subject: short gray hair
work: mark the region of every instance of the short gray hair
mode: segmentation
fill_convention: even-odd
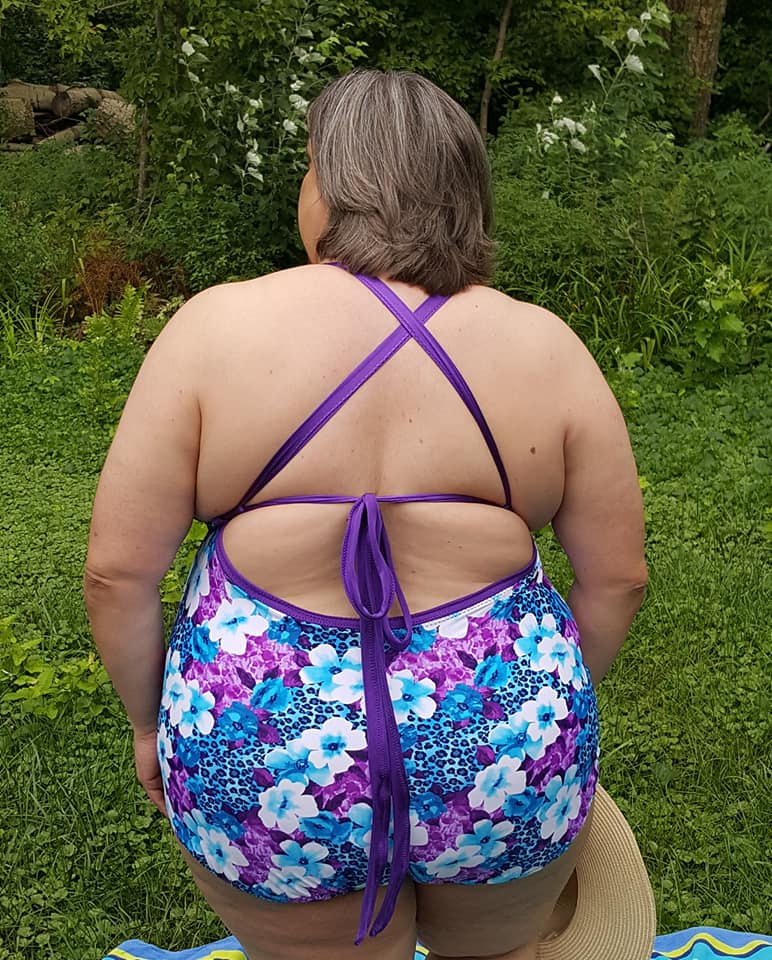
[[[484,143],[470,116],[450,96],[419,74],[400,71],[356,70],[337,79],[325,87],[308,110],[309,140],[321,197],[330,216],[316,248],[319,259],[339,261],[352,272],[379,275],[421,286],[429,293],[450,295],[473,283],[488,283],[492,270],[492,204],[489,167]]]

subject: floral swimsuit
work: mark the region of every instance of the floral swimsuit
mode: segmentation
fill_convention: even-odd
[[[501,883],[534,873],[565,852],[586,819],[597,782],[598,725],[595,695],[581,655],[578,631],[569,608],[544,574],[536,549],[527,567],[478,592],[420,613],[410,613],[396,577],[379,501],[490,502],[467,496],[438,494],[377,497],[310,496],[251,502],[333,415],[406,341],[413,337],[443,371],[477,421],[501,476],[507,509],[511,509],[509,485],[498,450],[481,411],[459,371],[424,324],[447,298],[432,296],[413,313],[383,282],[359,275],[401,323],[293,433],[232,511],[215,519],[194,563],[170,638],[159,719],[158,747],[169,816],[178,839],[197,861],[239,889],[281,903],[322,900],[365,888],[357,942],[382,930],[390,920],[402,882],[408,874],[418,883]],[[245,511],[286,502],[351,503],[341,559],[344,588],[357,617],[329,617],[301,609],[261,590],[232,567],[221,538],[225,523]],[[373,918],[377,888],[389,884],[380,912]],[[403,616],[387,615],[396,599]]]

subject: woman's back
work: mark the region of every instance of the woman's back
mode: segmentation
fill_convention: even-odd
[[[480,504],[436,503],[382,504],[397,571],[411,609],[420,610],[473,591],[526,565],[532,552],[530,531],[550,522],[563,496],[563,443],[568,422],[567,409],[554,401],[560,390],[561,358],[555,356],[554,328],[561,324],[548,314],[482,287],[471,287],[444,304],[426,324],[462,372],[487,419],[511,483],[514,512]],[[197,514],[207,519],[233,508],[263,466],[303,419],[398,323],[365,286],[327,264],[296,269],[210,292],[199,307],[203,333],[194,346],[206,366],[197,386],[202,421],[197,483]],[[302,452],[255,499],[305,495],[453,493],[504,503],[501,480],[477,424],[440,370],[415,342],[408,342],[341,408]],[[305,608],[342,616],[351,613],[340,579],[340,547],[348,509],[345,505],[292,504],[248,513],[231,521],[223,537],[228,554],[240,572],[269,592]],[[426,297],[418,288],[391,284],[413,310]],[[546,389],[551,402],[541,402]]]

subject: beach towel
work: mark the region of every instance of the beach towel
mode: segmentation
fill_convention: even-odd
[[[747,933],[742,933],[708,927],[699,927],[657,937],[652,960],[716,960],[720,958],[772,960],[772,937]],[[164,950],[139,940],[126,941],[109,953],[103,960],[247,960],[236,939],[231,937],[200,947],[177,952]],[[425,960],[428,951],[418,945],[414,960]]]

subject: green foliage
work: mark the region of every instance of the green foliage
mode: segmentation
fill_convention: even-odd
[[[679,147],[668,128],[649,119],[645,110],[659,98],[656,78],[651,81],[650,42],[654,36],[654,62],[660,55],[662,42],[655,30],[658,7],[652,6],[652,19],[625,30],[626,46],[610,38],[605,41],[616,63],[589,65],[600,89],[597,99],[555,97],[540,115],[532,104],[511,113],[493,150],[500,264],[495,283],[507,292],[542,304],[569,320],[604,364],[648,363],[659,357],[693,370],[747,365],[763,355],[770,343],[770,268],[763,252],[772,242],[772,171],[756,136],[737,118],[730,118],[711,140]]]
[[[160,587],[161,600],[170,612],[178,605],[182,597],[187,577],[196,554],[207,533],[207,528],[205,524],[195,520],[179,549],[173,565],[164,577]]]
[[[91,652],[83,656],[62,656],[59,651],[48,652],[43,638],[35,636],[19,641],[12,631],[12,616],[0,620],[0,715],[34,715],[52,720],[66,715],[77,721],[91,721],[107,709],[108,701],[103,692],[109,684],[109,680],[95,653]]]

